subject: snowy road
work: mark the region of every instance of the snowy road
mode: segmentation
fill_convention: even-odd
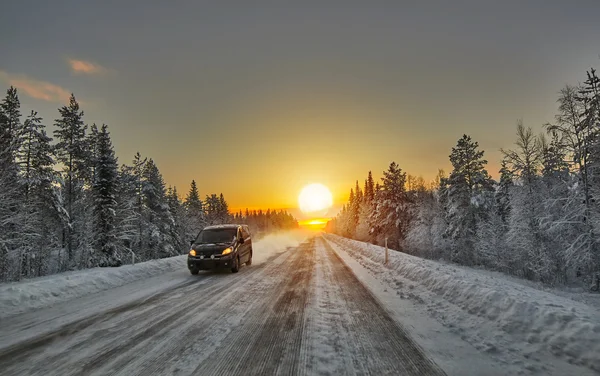
[[[395,322],[321,238],[314,238],[298,247],[283,253],[261,264],[242,268],[238,274],[223,272],[206,272],[196,276],[187,275],[185,270],[154,277],[100,294],[74,300],[63,306],[16,316],[3,320],[0,329],[0,367],[3,375],[32,374],[54,375],[107,374],[136,375],[170,374],[179,375],[270,375],[331,375],[344,374],[435,375],[444,374],[422,351],[399,324]],[[125,299],[125,294],[136,294],[144,298]],[[98,305],[103,305],[103,310],[98,312]]]

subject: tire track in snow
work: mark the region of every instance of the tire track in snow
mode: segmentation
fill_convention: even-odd
[[[202,375],[239,375],[278,374],[287,375],[296,374],[301,343],[304,318],[303,313],[309,290],[307,280],[311,277],[314,264],[313,254],[314,250],[313,243],[314,239],[298,247],[278,272],[279,284],[275,285],[270,293],[258,308],[250,313],[246,322],[224,339],[225,346],[217,348],[215,353],[220,354],[218,358],[206,360],[196,368],[195,374]],[[236,354],[233,358],[230,354]]]
[[[324,238],[319,239],[325,246],[327,260],[332,265],[333,277],[336,286],[344,286],[339,290],[351,314],[352,324],[351,328],[354,333],[358,334],[364,350],[370,347],[370,351],[366,351],[368,368],[368,373],[376,375],[443,375],[444,373],[435,363],[425,356],[423,350],[413,341],[402,327],[394,321],[373,295],[366,289],[337,255]]]
[[[159,301],[170,294],[174,290],[187,287],[197,283],[197,281],[190,281],[186,283],[142,299],[131,302],[126,304],[65,325],[57,329],[44,334],[8,347],[0,350],[0,365],[7,363],[17,363],[30,356],[32,352],[35,353],[38,349],[51,344],[55,341],[72,335],[99,323],[104,322],[115,316],[122,314]]]
[[[252,266],[248,271],[253,271],[245,276],[243,267],[237,275],[241,279],[229,284],[228,287],[240,283],[248,287],[247,292],[229,288],[223,295],[215,291],[214,298],[209,306],[203,305],[195,306],[191,314],[192,320],[185,320],[175,333],[171,332],[163,341],[153,341],[153,345],[141,350],[154,353],[158,346],[166,350],[148,361],[141,359],[128,364],[123,373],[129,375],[170,374],[177,372],[185,373],[180,364],[187,362],[191,359],[197,360],[196,365],[201,361],[199,354],[209,357],[215,350],[214,343],[220,343],[231,330],[231,318],[244,316],[260,303],[260,298],[268,299],[269,287],[275,288],[272,278],[278,274],[278,269],[274,266],[265,269],[263,264],[256,267]],[[284,255],[280,260],[285,260],[290,255]],[[169,370],[171,366],[175,370]],[[111,372],[115,369],[111,367]]]

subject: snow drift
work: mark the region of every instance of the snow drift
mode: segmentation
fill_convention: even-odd
[[[397,276],[413,282],[408,287],[416,292],[418,285],[433,293],[429,295],[414,294],[410,297],[428,306],[428,311],[446,326],[455,327],[462,336],[470,336],[472,341],[480,341],[482,350],[495,352],[505,350],[510,346],[526,353],[527,357],[536,357],[539,352],[548,352],[569,362],[585,366],[595,371],[600,371],[600,310],[596,307],[520,284],[501,277],[482,273],[476,270],[423,259],[395,251],[390,251],[388,265],[383,266],[385,248],[328,234],[326,238],[369,270],[377,278],[392,286],[405,287]]]
[[[116,268],[96,268],[73,271],[36,278],[19,282],[8,283],[0,285],[0,317],[5,317],[23,311],[40,308],[127,284],[156,274],[169,272],[185,267],[185,255],[168,258],[148,261],[133,265],[126,265]]]

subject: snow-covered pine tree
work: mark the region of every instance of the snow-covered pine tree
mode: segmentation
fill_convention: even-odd
[[[348,203],[344,212],[344,216],[342,218],[342,222],[344,226],[343,235],[341,235],[345,237],[352,238],[354,234],[355,228],[354,222],[355,214],[354,210],[355,206],[356,198],[354,188],[351,188],[349,195]]]
[[[354,238],[363,241],[371,241],[371,224],[370,219],[372,215],[375,192],[375,188],[371,170],[369,171],[367,177],[364,182],[364,190],[362,193],[362,198],[358,208],[357,221],[356,227],[354,233]]]
[[[88,161],[89,165],[87,168],[89,169],[90,185],[93,186],[96,176],[95,171],[98,161],[100,157],[99,155],[100,131],[95,123],[91,125],[90,130],[86,137],[88,154]]]
[[[20,164],[21,180],[23,187],[23,192],[26,202],[30,193],[35,186],[45,182],[50,183],[52,180],[54,162],[50,142],[53,140],[46,134],[45,127],[42,123],[42,118],[38,116],[37,112],[32,111],[23,124],[22,144],[18,152],[18,159]]]
[[[359,206],[358,215],[358,222],[354,234],[354,239],[362,241],[371,241],[370,228],[370,224],[369,219],[371,215],[372,211],[372,205],[367,200],[365,195],[365,200],[363,200]]]
[[[449,156],[453,169],[448,179],[444,181],[446,200],[446,221],[448,226],[444,235],[451,241],[451,254],[450,259],[455,262],[470,265],[477,263],[475,249],[476,232],[478,220],[486,213],[487,196],[491,193],[492,181],[485,167],[487,161],[483,159],[484,151],[478,150],[478,143],[472,140],[470,136],[465,135],[459,140]]]
[[[148,158],[143,158],[138,151],[135,155],[131,166],[125,164],[120,168],[118,181],[119,187],[117,194],[117,200],[118,206],[116,222],[119,224],[116,226],[122,249],[121,254],[133,252],[138,259],[144,259],[147,241],[144,235],[146,232],[146,220],[142,194],[143,182],[142,173]]]
[[[22,271],[23,276],[28,277],[42,275],[46,273],[51,250],[58,245],[55,230],[60,224],[53,205],[52,185],[54,181],[54,161],[52,153],[51,138],[46,134],[42,120],[35,111],[32,111],[23,124],[22,143],[18,153],[21,174],[20,178],[23,191],[23,200],[24,210],[26,214],[25,223],[23,227],[27,235],[24,241],[24,253]]]
[[[116,221],[117,203],[116,198],[118,186],[118,166],[107,125],[102,125],[101,130],[91,133],[95,139],[95,154],[93,167],[94,175],[92,188],[94,221],[93,230],[94,253],[90,264],[96,266],[117,266],[121,264],[121,256],[118,252],[119,244],[117,233],[115,226]]]
[[[8,90],[5,98],[0,103],[0,280],[8,280],[20,278],[20,265],[21,248],[24,239],[21,232],[24,219],[18,177],[19,170],[16,160],[16,153],[20,144],[21,131],[20,112],[20,104],[16,89],[11,86]]]
[[[223,224],[230,223],[231,219],[230,218],[229,208],[228,204],[225,199],[223,193],[220,193],[218,203],[218,221]]]
[[[499,182],[494,185],[494,196],[492,208],[486,216],[479,221],[477,229],[476,249],[481,263],[491,269],[509,273],[521,267],[516,262],[514,253],[509,251],[506,240],[509,227],[510,214],[511,210],[511,192],[514,186],[513,179],[513,175],[509,167],[509,162],[504,158],[501,163],[500,176]]]
[[[189,232],[186,226],[187,224],[185,217],[186,215],[186,211],[177,191],[177,187],[169,187],[167,190],[167,200],[170,212],[174,222],[174,225],[171,230],[171,237],[174,243],[175,250],[178,254],[185,253],[188,249],[189,242],[193,237],[188,238],[186,234]]]
[[[147,231],[145,235],[148,240],[147,248],[144,253],[147,259],[156,259],[174,255],[180,252],[175,248],[177,243],[173,236],[174,221],[171,215],[166,198],[166,191],[163,178],[158,168],[152,159],[149,159],[145,165],[142,174],[142,198],[146,211],[146,215]]]
[[[20,101],[18,97],[17,89],[12,86],[7,91],[5,98],[0,103],[0,111],[1,115],[0,124],[0,143],[7,151],[14,162],[17,158],[17,153],[21,145],[23,135],[22,130],[20,106]]]
[[[402,170],[395,162],[391,162],[387,170],[383,172],[382,183],[381,189],[376,195],[375,209],[372,217],[373,231],[378,243],[382,242],[384,237],[388,237],[388,243],[393,247],[397,245],[398,250],[402,250],[402,242],[405,238],[410,225],[410,217],[409,198],[406,191],[406,174]]]
[[[350,222],[351,230],[351,237],[355,238],[356,229],[358,225],[359,221],[359,215],[361,206],[364,201],[364,194],[361,189],[357,180],[355,184],[355,191],[354,189],[355,194],[354,201],[351,208],[351,224]]]
[[[501,161],[500,178],[495,191],[495,213],[500,216],[500,218],[504,224],[507,224],[510,216],[510,191],[514,185],[513,181],[514,181],[513,173],[509,170],[509,163],[505,158]]]
[[[444,212],[438,199],[438,191],[434,189],[429,189],[418,194],[412,208],[413,214],[413,219],[406,237],[407,246],[411,253],[415,253],[420,256],[428,258],[437,258],[441,256],[445,248],[446,240],[442,237],[445,229]]]
[[[188,231],[185,235],[186,239],[194,239],[198,233],[205,225],[205,215],[202,201],[201,201],[195,180],[192,180],[188,194],[186,197],[184,204],[186,212],[186,216]]]
[[[212,194],[207,196],[204,202],[204,206],[206,218],[207,225],[214,225],[219,223],[219,198],[216,194]],[[257,220],[258,222],[258,217]]]
[[[86,137],[86,126],[83,121],[83,114],[73,93],[69,100],[69,105],[59,108],[60,118],[55,121],[55,128],[54,135],[57,142],[55,149],[57,160],[63,167],[63,176],[65,195],[66,223],[63,224],[64,238],[63,245],[66,249],[70,266],[74,266],[74,252],[79,245],[77,239],[79,235],[84,235],[86,230],[85,224],[89,222],[87,216],[84,189],[84,185],[89,179],[89,160],[88,143]]]
[[[371,170],[370,172],[369,170],[367,179],[365,185],[365,190],[364,194],[365,198],[366,201],[371,202],[374,200],[375,192],[375,188]]]

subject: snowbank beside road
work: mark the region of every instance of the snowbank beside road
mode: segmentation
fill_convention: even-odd
[[[144,262],[133,265],[126,265],[115,268],[94,268],[68,272],[17,282],[0,285],[0,318],[9,316],[20,312],[52,305],[90,294],[124,285],[128,283],[155,275],[185,268],[185,256],[174,257]]]
[[[475,347],[504,360],[508,364],[520,366],[529,370],[553,373],[565,363],[571,363],[586,367],[600,373],[600,310],[595,307],[547,292],[538,290],[497,276],[486,275],[475,270],[423,259],[390,250],[390,263],[383,267],[384,248],[331,235],[325,236],[337,250],[345,252],[397,294],[401,298],[408,298],[423,306],[429,314]],[[553,364],[553,358],[560,359],[561,365]]]

